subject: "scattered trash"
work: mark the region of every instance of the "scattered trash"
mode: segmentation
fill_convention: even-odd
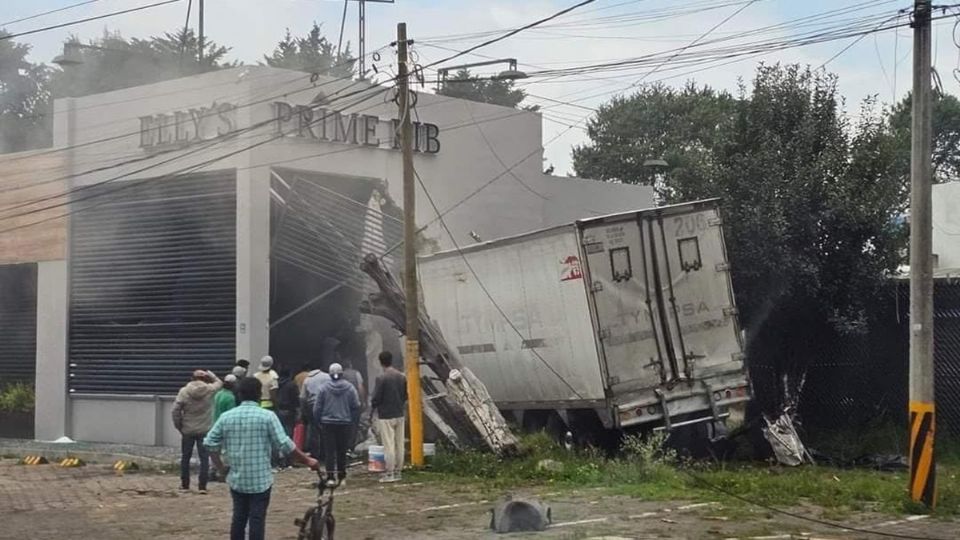
[[[905,456],[894,454],[866,454],[855,458],[849,459],[839,458],[821,453],[811,448],[810,453],[817,463],[821,463],[840,468],[861,468],[887,472],[892,472],[905,471],[909,469],[909,462]]]
[[[508,496],[492,510],[491,529],[497,533],[525,532],[534,531],[544,531],[550,524],[552,520],[550,507],[535,499],[514,499]]]
[[[801,465],[809,458],[812,464],[813,460],[808,454],[797,432],[787,408],[773,423],[764,415],[767,426],[763,428],[763,435],[772,447],[776,459],[780,464],[793,467]]]
[[[676,524],[678,522],[676,521],[671,519],[665,518],[661,518],[660,521],[664,523],[672,524]]]

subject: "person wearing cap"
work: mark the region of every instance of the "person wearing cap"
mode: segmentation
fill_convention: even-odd
[[[319,362],[315,362],[311,364],[312,368],[304,380],[300,393],[301,416],[306,429],[306,451],[318,459],[323,460],[323,445],[321,444],[322,436],[319,422],[314,420],[313,413],[317,396],[321,387],[327,382],[331,380],[328,374],[323,370],[319,368]]]
[[[261,359],[258,372],[253,376],[261,382],[262,388],[262,392],[260,402],[260,407],[268,409],[273,409],[277,398],[277,394],[279,387],[279,376],[273,368],[274,362],[272,356],[265,356]]]
[[[181,490],[188,491],[190,483],[190,463],[193,453],[193,447],[196,446],[200,465],[198,484],[199,492],[205,495],[209,476],[209,463],[207,451],[203,445],[203,440],[213,423],[214,395],[222,388],[222,383],[218,377],[210,371],[195,370],[190,382],[180,389],[175,400],[172,412],[173,425],[181,434]]]
[[[238,359],[232,371],[232,373],[236,376],[238,380],[243,378],[247,376],[248,374],[250,363],[247,359]]]
[[[360,403],[357,389],[343,378],[343,369],[340,364],[334,363],[329,366],[328,372],[331,380],[323,384],[318,393],[313,413],[314,421],[320,424],[323,435],[324,453],[328,486],[335,486],[342,483],[346,476],[347,464],[346,456],[353,425],[360,411]]]

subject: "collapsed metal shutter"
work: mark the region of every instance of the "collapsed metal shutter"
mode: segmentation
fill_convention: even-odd
[[[0,266],[0,387],[9,382],[34,380],[36,371],[37,297],[37,264],[18,264],[12,265]]]
[[[89,202],[71,218],[70,288],[70,392],[107,393],[173,394],[188,380],[193,369],[210,369],[223,374],[235,361],[236,190],[234,173],[214,175],[196,175],[147,181],[119,190],[117,183],[83,195]]]

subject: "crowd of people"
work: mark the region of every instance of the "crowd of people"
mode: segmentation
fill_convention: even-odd
[[[198,492],[206,495],[209,480],[221,480],[228,484],[233,500],[232,540],[243,540],[248,529],[250,540],[264,539],[266,515],[275,473],[293,467],[296,462],[317,471],[323,463],[325,475],[322,480],[332,487],[343,485],[355,447],[367,438],[371,425],[384,448],[386,467],[380,482],[400,482],[404,460],[405,442],[406,379],[402,372],[394,368],[391,352],[383,352],[379,358],[383,373],[376,378],[370,403],[362,375],[347,362],[318,366],[294,374],[284,365],[277,371],[270,356],[263,356],[255,372],[250,373],[250,362],[241,359],[222,380],[213,371],[195,370],[191,379],[178,393],[173,406],[173,424],[181,435],[181,490],[189,491],[194,447],[199,461]],[[212,475],[209,466],[211,461],[215,467]]]

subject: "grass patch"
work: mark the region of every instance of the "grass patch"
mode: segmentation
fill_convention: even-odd
[[[791,468],[741,463],[723,464],[684,463],[662,447],[662,439],[654,437],[644,440],[627,437],[620,456],[611,459],[594,450],[568,451],[544,434],[524,436],[522,443],[524,452],[513,458],[499,458],[491,454],[473,451],[458,452],[447,450],[439,451],[430,471],[415,474],[418,479],[454,483],[469,480],[489,494],[523,487],[552,486],[564,488],[587,487],[606,487],[611,493],[652,500],[718,501],[733,507],[743,504],[711,488],[708,484],[748,499],[781,508],[796,508],[814,504],[824,510],[823,518],[841,519],[855,512],[873,511],[889,514],[902,514],[916,510],[908,504],[906,471],[896,473],[814,466]],[[954,459],[942,460],[938,472],[939,500],[936,516],[960,516],[960,462]]]

